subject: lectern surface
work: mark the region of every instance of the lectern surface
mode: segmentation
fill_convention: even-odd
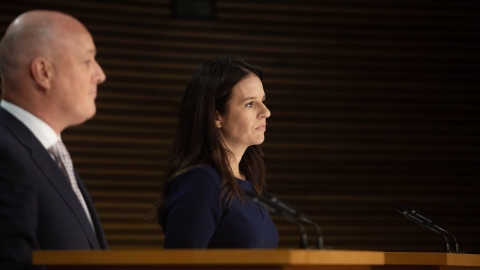
[[[384,252],[358,251],[288,250],[290,249],[266,250],[220,249],[218,250],[167,250],[103,251],[35,251],[33,255],[33,262],[37,265],[47,265],[49,269],[286,269],[297,269],[301,270],[320,269],[336,269],[340,270],[347,269],[370,269],[370,265],[384,265]]]
[[[46,265],[49,270],[66,269],[70,270],[89,269],[95,270],[118,269],[124,270],[129,269],[246,269],[310,270],[400,270],[404,269],[431,270],[480,270],[480,255],[470,254],[440,253],[397,252],[359,251],[309,250],[286,249],[266,250],[224,249],[216,250],[147,250],[115,251],[34,251],[33,256],[33,262],[37,265]]]

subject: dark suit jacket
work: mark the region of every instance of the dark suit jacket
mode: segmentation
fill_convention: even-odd
[[[80,177],[76,174],[78,185],[84,197],[90,213],[96,231],[93,230],[84,211],[73,190],[69,181],[41,143],[26,126],[4,109],[0,107],[0,269],[19,269],[31,267],[31,258],[32,250],[87,249],[106,249],[107,245],[102,227],[91,199]]]

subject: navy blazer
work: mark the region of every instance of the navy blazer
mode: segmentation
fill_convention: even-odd
[[[103,230],[91,199],[79,175],[75,172],[78,184],[90,213],[95,230],[94,231],[80,203],[71,186],[70,182],[48,152],[30,130],[19,120],[2,108],[0,108],[0,269],[19,269],[31,267],[32,250],[91,249],[108,249]]]

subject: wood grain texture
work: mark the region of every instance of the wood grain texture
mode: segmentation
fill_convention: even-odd
[[[309,250],[290,250],[286,249],[270,250],[213,249],[211,250],[150,250],[120,251],[35,251],[33,257],[34,264],[59,265],[275,265],[279,266],[288,265],[384,265],[384,252],[352,251],[331,251]]]

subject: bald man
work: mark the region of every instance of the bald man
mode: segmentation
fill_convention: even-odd
[[[71,164],[71,159],[60,138],[61,132],[68,127],[80,124],[93,117],[96,111],[95,100],[97,92],[97,85],[105,81],[106,77],[102,69],[95,59],[96,50],[92,37],[87,29],[76,19],[63,13],[52,11],[31,11],[20,15],[9,26],[0,44],[0,72],[2,80],[2,99],[0,103],[0,269],[31,269],[32,250],[75,249],[106,249],[107,245],[101,225],[90,197],[83,183]]]

